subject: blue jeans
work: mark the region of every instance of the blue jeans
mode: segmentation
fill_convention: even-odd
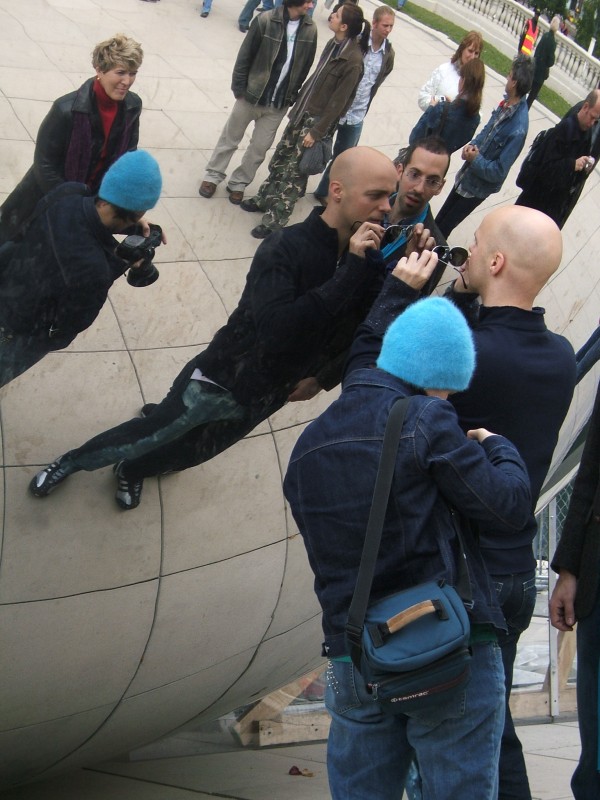
[[[238,18],[238,26],[248,28],[253,18],[254,11],[260,4],[260,0],[247,0]],[[263,10],[270,10],[281,5],[284,0],[263,0],[262,5]]]
[[[324,172],[320,182],[314,194],[318,197],[327,197],[328,193],[330,167],[337,156],[346,150],[356,146],[360,138],[363,125],[363,121],[356,125],[340,124],[337,127],[336,136],[331,159]]]
[[[464,692],[453,700],[426,712],[393,716],[385,713],[366,689],[360,675],[350,662],[330,661],[325,701],[332,718],[327,751],[328,777],[333,800],[401,800],[408,768],[415,751],[419,763],[425,800],[452,800],[474,796],[474,786],[478,800],[496,800],[500,740],[504,718],[504,680],[499,647],[494,643],[474,645],[470,681]]]
[[[579,762],[571,781],[571,786],[575,800],[597,800],[600,796],[600,774],[598,770],[599,721],[598,708],[598,692],[600,649],[600,590],[592,612],[588,617],[578,621],[577,630],[577,694],[578,720],[581,739],[581,752]]]
[[[534,571],[517,575],[491,576],[508,628],[508,633],[498,632],[498,640],[501,650],[505,676],[506,697],[505,720],[502,738],[499,768],[499,800],[532,800],[521,743],[516,733],[509,706],[509,700],[512,687],[513,671],[519,637],[529,626],[535,606],[536,591]]]

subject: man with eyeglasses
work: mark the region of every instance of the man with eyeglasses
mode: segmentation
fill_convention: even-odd
[[[139,506],[144,479],[202,464],[238,441],[287,402],[306,400],[337,385],[357,325],[364,319],[381,286],[384,269],[378,254],[383,218],[390,209],[389,198],[396,184],[397,172],[389,157],[368,147],[356,147],[342,153],[332,167],[327,208],[315,208],[304,222],[277,231],[256,250],[238,306],[204,351],[192,358],[179,374],[163,402],[146,405],[140,416],[102,433],[75,450],[69,451],[35,475],[29,486],[33,495],[44,498],[72,473],[116,464],[117,487],[116,502],[125,511]]]
[[[594,167],[598,153],[598,136],[592,143],[592,136],[597,130],[600,117],[600,92],[596,89],[590,92],[584,101],[573,109],[553,128],[546,132],[541,145],[541,152],[535,154],[533,169],[526,170],[527,158],[516,182],[523,189],[515,204],[540,210],[547,214],[562,228],[576,205],[586,180]]]
[[[555,223],[546,215],[534,209],[503,206],[484,217],[476,232],[459,279],[450,286],[445,295],[463,311],[472,328],[477,358],[475,372],[468,389],[450,396],[464,431],[481,426],[502,434],[515,444],[526,465],[531,483],[532,505],[529,521],[519,532],[509,531],[500,524],[476,525],[482,555],[493,581],[509,632],[498,636],[504,666],[506,693],[505,724],[501,747],[499,800],[532,800],[521,744],[516,734],[508,703],[518,640],[530,622],[536,602],[535,561],[532,545],[537,529],[534,510],[553,455],[560,428],[567,413],[575,387],[576,367],[572,345],[563,337],[546,329],[543,309],[533,305],[538,294],[559,267],[562,255],[562,237]],[[387,280],[373,308],[378,310],[381,337],[391,322],[421,295],[422,288],[431,277],[431,262],[401,259]]]
[[[388,269],[392,269],[401,257],[426,249],[432,250],[436,245],[446,246],[446,240],[436,224],[431,212],[430,201],[442,191],[450,161],[450,154],[443,140],[437,136],[430,136],[417,141],[399,154],[397,162],[398,180],[397,191],[390,199],[391,209],[384,222],[386,230],[381,243],[381,250]],[[430,294],[440,280],[446,265],[440,261],[427,285],[423,288],[422,295]]]
[[[149,226],[141,217],[158,202],[162,183],[159,166],[155,159],[144,150],[125,152],[104,175],[96,198],[83,183],[69,182],[61,184],[39,201],[35,211],[14,241],[7,241],[0,250],[0,387],[23,373],[49,353],[67,347],[77,335],[91,325],[103,306],[112,283],[133,266],[116,254],[118,243],[113,234],[129,232],[149,234]]]
[[[463,148],[462,157],[465,163],[456,175],[454,187],[436,217],[436,223],[446,238],[476,208],[490,195],[499,191],[503,184],[511,167],[519,155],[525,143],[529,122],[526,96],[530,90],[533,76],[533,62],[529,56],[521,54],[513,60],[511,71],[507,78],[504,99],[493,112],[487,124],[474,140]]]

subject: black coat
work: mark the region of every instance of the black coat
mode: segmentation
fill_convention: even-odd
[[[33,165],[0,208],[0,242],[14,238],[22,224],[30,217],[40,199],[52,189],[67,180],[76,181],[88,184],[99,160],[104,141],[104,134],[93,91],[94,78],[90,78],[79,89],[57,99],[40,126],[37,137]],[[106,157],[102,171],[95,175],[91,191],[96,192],[104,173],[117,158],[125,152],[137,148],[139,133],[139,119],[142,108],[141,98],[129,91],[121,103],[110,133]],[[70,148],[76,130],[74,124],[77,116],[86,124],[91,133],[91,148],[84,147],[76,166],[76,174],[66,174],[66,166]]]
[[[225,326],[218,331],[207,348],[192,361],[206,376],[231,391],[237,402],[244,406],[282,404],[299,380],[306,377],[317,377],[322,388],[330,389],[340,381],[343,363],[357,326],[363,319],[380,289],[383,277],[383,263],[347,254],[338,267],[338,233],[319,219],[323,209],[315,209],[305,221],[274,233],[259,247],[253,259],[239,303]]]
[[[599,384],[589,429],[580,465],[561,537],[551,565],[555,572],[564,569],[576,576],[578,580],[575,602],[576,619],[583,619],[591,613],[596,599],[600,574],[600,386]]]
[[[43,343],[46,352],[64,348],[82,331],[92,324],[104,304],[110,285],[127,269],[127,264],[115,255],[117,242],[101,221],[95,208],[94,199],[84,184],[64,183],[41,200],[35,215],[22,240],[5,244],[0,250],[0,322],[7,332],[36,339],[36,349]]]

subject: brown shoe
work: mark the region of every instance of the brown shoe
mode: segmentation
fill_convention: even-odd
[[[243,199],[244,195],[244,191],[231,190],[227,185],[226,189],[229,194],[229,202],[235,205],[240,205]]]
[[[216,190],[217,186],[216,184],[208,181],[202,181],[199,190],[199,194],[203,197],[208,199],[212,198]]]

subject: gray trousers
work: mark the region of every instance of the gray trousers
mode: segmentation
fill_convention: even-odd
[[[251,183],[259,166],[263,163],[267,152],[273,142],[279,126],[287,108],[276,109],[271,106],[252,105],[242,98],[236,101],[207,166],[204,180],[217,184],[225,179],[227,168],[232,157],[242,139],[249,124],[254,121],[254,127],[249,145],[242,159],[241,165],[234,171],[227,185],[233,191],[243,191],[247,185]]]

